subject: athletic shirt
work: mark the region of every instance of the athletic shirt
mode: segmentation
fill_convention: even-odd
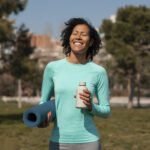
[[[53,91],[55,95],[56,117],[54,122],[54,126],[50,138],[51,141],[61,143],[84,143],[96,141],[100,139],[100,137],[97,128],[95,127],[93,119],[94,115],[102,117],[108,117],[110,113],[109,92],[108,83],[108,79],[107,74],[104,68],[98,65],[91,61],[84,64],[73,64],[69,62],[68,62],[66,58],[59,60],[48,63],[45,69],[43,77],[42,90],[42,94],[41,98],[40,103],[43,103],[47,101],[51,98]],[[79,82],[86,82],[86,86],[91,93],[92,103],[92,110],[90,111],[87,109],[76,108],[76,99],[73,97],[76,95],[77,87],[79,86]],[[98,101],[98,105],[93,102],[94,95],[96,95]]]

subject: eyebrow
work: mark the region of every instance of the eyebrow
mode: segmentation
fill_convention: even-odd
[[[80,33],[87,33],[88,35],[88,32],[81,31],[83,32]],[[80,32],[78,30],[74,30],[76,31],[72,31],[75,32]]]

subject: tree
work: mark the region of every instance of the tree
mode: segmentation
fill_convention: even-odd
[[[9,15],[13,13],[16,14],[17,14],[21,11],[23,11],[26,5],[27,1],[28,0],[0,0],[0,5],[1,3],[0,8],[0,43],[6,42],[6,41],[10,39],[10,35],[13,30],[13,21],[10,21],[8,18]]]
[[[21,82],[24,76],[29,73],[29,68],[28,64],[31,60],[29,59],[29,55],[33,52],[34,48],[35,47],[31,47],[30,40],[31,42],[31,35],[29,34],[29,30],[24,26],[26,25],[21,25],[16,34],[16,37],[13,42],[14,42],[13,49],[11,54],[9,58],[8,59],[9,64],[5,67],[6,70],[11,73],[13,77],[15,77],[18,81],[18,90],[19,102],[19,107],[21,107],[21,102],[22,86]]]
[[[3,68],[5,64],[4,65],[4,60],[5,58],[3,56],[4,51],[4,47],[9,46],[7,45],[11,45],[13,44],[12,42],[14,35],[14,21],[13,21],[9,19],[8,20],[9,15],[13,14],[11,13],[17,14],[22,11],[23,11],[26,5],[27,1],[28,0],[0,0],[0,73],[2,74],[4,70],[3,69]]]
[[[148,66],[148,65],[145,61],[145,59],[149,58],[150,54],[150,8],[148,8],[144,6],[134,7],[136,6],[126,6],[126,7],[118,9],[115,23],[110,20],[104,20],[101,27],[101,31],[104,32],[105,36],[106,48],[108,52],[112,54],[117,64],[117,73],[122,75],[126,78],[128,82],[129,96],[128,108],[131,108],[134,94],[135,83],[140,89],[141,77],[142,75],[143,77],[143,72],[145,72]],[[150,76],[150,69],[147,74],[149,74]]]
[[[19,101],[18,106],[21,107],[21,105],[22,83],[29,86],[29,85],[33,88],[37,89],[41,83],[41,80],[39,80],[39,77],[41,77],[41,73],[37,65],[37,61],[35,59],[34,61],[29,58],[30,54],[33,52],[34,48],[35,47],[31,47],[30,42],[31,38],[31,34],[29,34],[29,30],[24,26],[26,25],[21,25],[19,29],[14,26],[14,21],[10,20],[8,18],[10,14],[15,13],[13,14],[17,14],[22,11],[23,11],[27,3],[27,0],[0,0],[0,73],[10,73],[17,81],[18,79],[18,91]],[[34,81],[32,85],[31,80]]]

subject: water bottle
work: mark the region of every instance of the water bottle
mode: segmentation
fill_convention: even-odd
[[[85,100],[80,99],[80,94],[78,93],[84,93],[83,90],[83,89],[87,89],[86,84],[86,82],[79,82],[79,85],[77,89],[76,102],[76,108],[87,108],[87,105],[82,102]]]

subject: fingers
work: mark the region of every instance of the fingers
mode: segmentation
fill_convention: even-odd
[[[47,117],[47,121],[49,124],[52,114],[52,112],[48,112]]]
[[[82,91],[85,93],[79,93],[80,95],[86,97],[86,98],[90,98],[91,96],[91,92],[85,89]],[[73,97],[76,98],[76,95]]]
[[[85,90],[82,91],[85,93],[78,93],[80,94],[80,98],[86,101],[89,101],[90,103],[91,99],[91,92],[85,89]],[[73,97],[76,98],[76,95]]]
[[[52,117],[52,112],[48,112],[47,115],[47,120],[43,123],[39,125],[38,124],[38,128],[44,128],[48,126],[50,121],[51,115]]]
[[[83,89],[83,90],[86,94],[91,95],[91,92],[86,89]]]
[[[83,100],[83,103],[87,105],[91,105],[91,102],[86,100]]]
[[[91,92],[89,90],[85,89],[84,88],[83,93],[79,93],[80,95],[81,100],[82,99],[84,104],[87,105],[88,109],[88,110],[92,110],[91,97]],[[73,97],[76,98],[76,95]]]
[[[92,106],[91,102],[91,98],[88,98],[80,96],[80,97],[83,101],[84,105],[85,103],[90,110]]]
[[[81,99],[86,101],[89,102],[92,100],[88,97],[80,96]]]
[[[87,105],[88,110],[91,111],[92,110],[92,106],[90,102],[84,101],[82,102],[86,105]]]
[[[91,96],[91,92],[85,89],[84,88],[83,93],[80,93],[80,95],[85,97],[90,98]]]
[[[90,94],[80,93],[79,92],[80,96],[82,96],[88,98],[90,98]]]
[[[91,92],[85,89],[85,90],[82,91],[85,93],[80,93],[80,98],[83,99],[83,103],[86,105],[87,105],[89,111],[93,110],[92,109],[91,98]]]
[[[82,91],[85,93],[79,93],[81,97],[84,97],[86,101],[87,100],[91,100],[91,92],[85,89]]]

